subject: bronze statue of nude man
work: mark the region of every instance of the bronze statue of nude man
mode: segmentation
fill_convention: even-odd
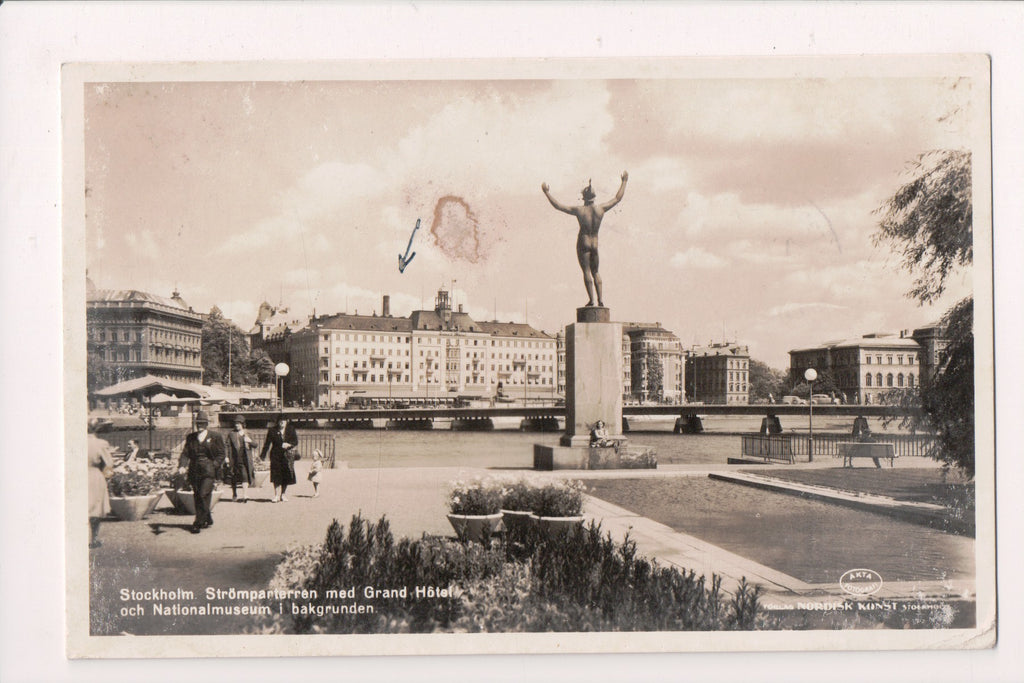
[[[587,306],[595,306],[595,289],[598,306],[603,307],[602,282],[599,273],[598,234],[604,214],[618,204],[623,198],[629,173],[624,171],[621,176],[621,185],[613,199],[601,205],[594,205],[595,194],[590,183],[582,191],[582,197],[584,202],[582,206],[568,207],[561,204],[550,195],[548,183],[542,183],[542,190],[553,208],[576,217],[579,224],[579,231],[576,248],[579,263],[582,270],[589,299]]]

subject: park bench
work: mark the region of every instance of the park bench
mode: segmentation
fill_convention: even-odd
[[[894,461],[897,456],[894,443],[838,443],[838,453],[843,459],[843,467],[853,467],[853,458],[871,458],[877,467],[881,467],[879,460],[883,458],[890,460],[890,466],[894,468]]]

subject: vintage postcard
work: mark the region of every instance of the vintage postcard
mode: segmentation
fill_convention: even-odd
[[[944,56],[674,59],[394,61],[224,64],[66,64],[63,73],[67,654],[73,658],[912,649],[986,649],[996,640],[990,65],[984,54]]]

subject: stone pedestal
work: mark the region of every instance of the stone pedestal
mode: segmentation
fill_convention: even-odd
[[[606,323],[610,322],[610,310],[606,307],[591,306],[581,307],[576,309],[577,313],[576,323]]]
[[[562,446],[585,446],[589,444],[590,431],[597,420],[603,420],[609,436],[621,435],[622,425],[622,325],[610,321],[608,309],[603,307],[586,307],[577,310],[577,319],[589,320],[566,326],[566,430],[560,441]]]

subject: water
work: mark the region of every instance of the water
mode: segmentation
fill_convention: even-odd
[[[336,462],[344,461],[354,468],[399,467],[466,467],[500,469],[532,469],[534,444],[557,445],[560,434],[556,432],[523,432],[515,428],[519,420],[500,421],[495,431],[481,432],[450,431],[443,422],[434,430],[416,431],[392,430],[333,430],[299,429],[300,437],[336,437]],[[756,433],[760,425],[760,417],[713,417],[704,420],[705,435],[679,435],[671,433],[674,419],[631,419],[632,431],[627,435],[631,444],[654,447],[660,464],[725,464],[727,458],[740,456],[740,433]],[[849,433],[854,418],[833,418],[815,422],[815,432]],[[181,430],[155,430],[154,446],[170,448],[172,441],[179,444],[185,433]],[[117,445],[135,435],[146,448],[147,432],[115,432],[100,436]],[[807,430],[806,417],[783,417],[783,427],[788,431]],[[250,430],[262,441],[264,430]],[[872,430],[882,431],[882,426],[872,421]]]

